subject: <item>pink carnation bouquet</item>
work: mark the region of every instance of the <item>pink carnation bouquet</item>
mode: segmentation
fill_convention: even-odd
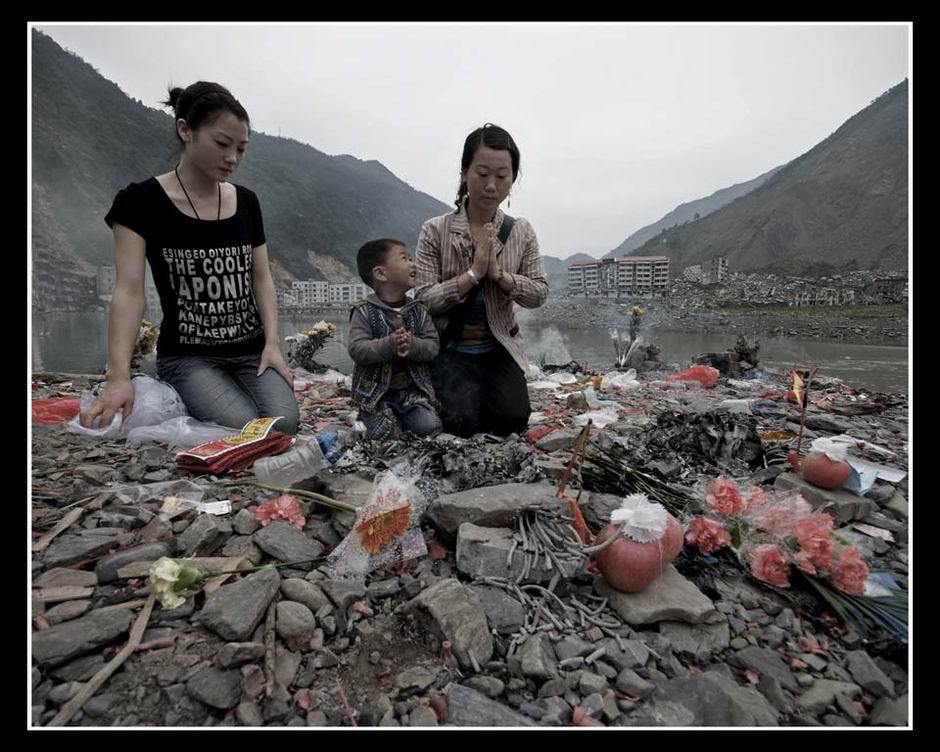
[[[730,548],[756,579],[778,588],[789,588],[791,565],[809,575],[828,578],[833,586],[850,595],[862,595],[869,570],[856,548],[841,543],[834,535],[834,522],[829,514],[815,513],[803,497],[795,492],[780,493],[742,484],[719,476],[705,485],[702,492],[709,515],[692,519],[686,528],[685,542],[694,546],[704,555],[711,555],[723,548]]]

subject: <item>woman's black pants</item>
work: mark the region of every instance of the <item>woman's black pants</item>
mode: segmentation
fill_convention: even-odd
[[[526,431],[531,410],[525,376],[516,362],[502,346],[497,344],[491,351],[477,355],[443,350],[431,364],[432,382],[441,405],[439,411],[444,431],[464,438],[480,432],[503,436]]]

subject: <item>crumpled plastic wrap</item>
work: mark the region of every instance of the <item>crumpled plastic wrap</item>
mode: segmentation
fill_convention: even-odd
[[[172,386],[164,382],[145,375],[134,376],[131,382],[134,392],[134,403],[130,415],[124,421],[123,410],[118,410],[109,426],[101,428],[97,417],[92,428],[86,428],[80,425],[80,416],[76,416],[66,424],[65,431],[110,440],[125,438],[132,429],[157,425],[173,418],[188,415],[187,411],[181,397]],[[82,409],[92,404],[96,394],[91,391],[86,391],[81,394],[80,404]],[[107,383],[103,382],[101,389]]]
[[[643,386],[637,379],[637,374],[636,370],[632,368],[624,372],[618,371],[612,371],[605,374],[602,379],[600,387],[602,391],[612,391],[616,389],[627,391],[631,391]]]
[[[378,568],[427,555],[427,548],[419,523],[428,501],[414,483],[414,479],[405,479],[390,471],[376,476],[369,501],[359,511],[352,529],[330,555],[326,567],[338,578],[361,578]]]
[[[127,435],[127,443],[132,446],[137,446],[146,441],[154,441],[166,443],[172,447],[183,449],[188,449],[203,443],[226,437],[239,432],[239,428],[227,427],[209,422],[201,422],[190,416],[186,415],[176,417],[156,425],[138,427],[129,431]]]

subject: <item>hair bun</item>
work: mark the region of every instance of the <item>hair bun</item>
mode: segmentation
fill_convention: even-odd
[[[169,99],[162,103],[170,107],[176,112],[180,97],[184,93],[184,89],[180,87],[176,87],[169,89]]]

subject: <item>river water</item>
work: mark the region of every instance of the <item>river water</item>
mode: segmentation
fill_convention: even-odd
[[[796,364],[818,363],[820,375],[840,378],[855,387],[890,393],[908,393],[909,348],[886,344],[852,344],[789,337],[761,338],[760,365],[781,368]],[[98,373],[104,368],[107,355],[107,313],[103,311],[87,312],[59,312],[35,314],[32,319],[32,369],[80,373]],[[606,370],[614,365],[614,351],[608,330],[579,328],[576,321],[564,326],[546,325],[537,322],[537,314],[520,311],[519,323],[526,340],[526,349],[530,362],[537,362],[544,354],[548,363],[565,363],[575,360],[595,370]],[[657,344],[664,362],[688,362],[691,357],[703,352],[726,350],[734,344],[737,334],[702,334],[644,330],[643,335]],[[279,331],[282,337],[309,328],[320,319],[335,323],[338,330],[318,356],[318,361],[347,374],[353,367],[346,351],[347,319],[343,313],[333,312],[325,315],[300,317],[279,315]]]

